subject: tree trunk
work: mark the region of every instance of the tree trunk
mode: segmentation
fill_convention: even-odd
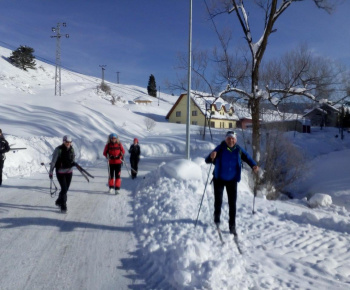
[[[259,165],[260,161],[260,123],[259,119],[260,115],[259,113],[260,109],[260,100],[255,98],[251,100],[251,104],[252,122],[252,136],[253,154],[253,158]]]

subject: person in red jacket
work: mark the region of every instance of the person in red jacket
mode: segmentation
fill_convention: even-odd
[[[118,138],[117,134],[113,133],[109,135],[109,139],[104,149],[103,154],[108,160],[109,166],[109,192],[112,193],[118,194],[121,186],[121,180],[120,176],[121,172],[121,168],[125,151],[122,144]]]

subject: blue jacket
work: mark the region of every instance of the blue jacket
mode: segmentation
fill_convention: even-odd
[[[238,182],[241,180],[241,176],[242,160],[248,164],[251,168],[257,165],[257,164],[250,156],[246,151],[237,144],[233,148],[228,147],[224,140],[221,144],[216,147],[213,151],[218,152],[216,157],[213,162],[210,157],[211,152],[206,158],[204,162],[215,164],[214,174],[214,178],[226,181],[234,180]]]

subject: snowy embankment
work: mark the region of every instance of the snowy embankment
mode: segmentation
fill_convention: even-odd
[[[244,256],[239,255],[235,245],[228,231],[228,215],[227,200],[224,196],[223,220],[222,227],[225,242],[222,246],[212,221],[213,203],[213,194],[212,187],[208,185],[196,228],[195,223],[208,174],[209,166],[204,164],[204,159],[199,158],[192,162],[179,160],[160,165],[156,172],[151,173],[139,184],[136,194],[134,209],[136,231],[139,244],[138,258],[140,262],[139,271],[151,289],[163,289],[171,287],[176,289],[275,289],[299,288],[304,289],[346,289],[350,284],[350,267],[347,262],[350,257],[350,252],[347,245],[350,241],[349,214],[345,209],[332,206],[328,209],[309,209],[305,201],[269,201],[259,198],[256,202],[257,213],[252,216],[252,194],[248,185],[249,173],[244,171],[242,181],[239,185],[238,210],[237,214],[240,242],[244,250]],[[199,165],[202,169],[202,176],[196,175]]]

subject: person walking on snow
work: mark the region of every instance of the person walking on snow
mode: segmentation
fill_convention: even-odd
[[[214,202],[214,221],[217,227],[220,225],[220,218],[224,187],[226,187],[229,209],[229,230],[232,235],[237,235],[236,228],[236,212],[237,190],[237,184],[241,178],[241,173],[242,161],[246,162],[251,167],[256,174],[259,169],[256,162],[252,159],[246,151],[237,144],[237,137],[236,133],[232,131],[228,131],[224,140],[206,157],[205,162],[208,163],[213,163],[215,166],[213,174],[214,192],[215,201]]]
[[[108,160],[109,168],[109,192],[117,194],[120,189],[121,185],[121,177],[120,179],[121,172],[121,168],[125,151],[122,144],[118,138],[117,134],[113,133],[109,135],[109,138],[107,145],[106,143],[103,154]]]
[[[141,153],[139,143],[137,138],[134,138],[133,144],[130,147],[129,151],[128,151],[130,154],[130,159],[131,171],[132,179],[136,178],[137,176],[138,168],[138,164],[140,159],[140,155]]]
[[[2,131],[0,128],[0,187],[2,184],[2,173],[5,159],[6,159],[5,153],[9,152],[10,151],[10,147],[7,141],[4,137],[2,133]]]
[[[67,135],[63,137],[63,142],[60,146],[56,147],[53,153],[52,159],[49,172],[49,178],[52,179],[53,177],[53,170],[56,169],[56,176],[59,183],[61,187],[58,198],[55,202],[56,206],[60,207],[62,212],[67,212],[67,193],[69,189],[73,175],[73,171],[72,167],[76,165],[75,160],[75,154],[74,149],[72,145],[72,140],[71,136]]]

